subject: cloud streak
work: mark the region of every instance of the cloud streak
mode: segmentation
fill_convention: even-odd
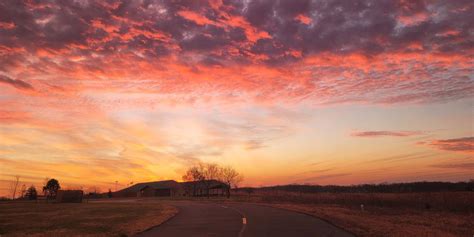
[[[418,142],[417,144],[430,146],[431,147],[439,150],[446,151],[460,152],[469,153],[474,153],[474,137],[460,137],[462,138],[443,139],[426,141]]]
[[[338,178],[353,175],[350,173],[336,173],[332,174],[328,174],[316,176],[304,179],[304,181],[308,182],[312,182],[316,183],[320,181],[322,181],[328,179]]]
[[[2,83],[10,85],[18,89],[23,90],[32,90],[34,89],[33,86],[26,82],[18,79],[12,79],[6,76],[0,75],[0,83]]]
[[[351,133],[351,136],[358,137],[403,137],[414,136],[424,134],[423,132],[417,131],[358,131],[360,132],[355,132]]]
[[[470,170],[474,169],[474,163],[472,162],[468,162],[466,163],[458,163],[454,164],[450,163],[438,164],[431,165],[431,167],[445,169],[465,169]]]

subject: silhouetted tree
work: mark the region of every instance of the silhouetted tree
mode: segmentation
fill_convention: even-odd
[[[25,196],[27,199],[32,200],[36,200],[37,198],[37,191],[35,187],[34,186],[30,186],[27,190]]]
[[[187,170],[185,175],[183,175],[182,179],[185,181],[191,182],[192,192],[193,192],[193,196],[196,196],[196,190],[198,182],[204,180],[204,177],[199,167],[198,166],[195,166],[191,167]]]
[[[238,173],[235,169],[229,166],[225,167],[220,168],[219,176],[219,180],[224,183],[226,184],[226,188],[227,198],[230,198],[230,192],[232,187],[236,188],[241,181],[243,180],[243,176]]]
[[[43,191],[48,198],[48,199],[52,198],[51,199],[56,197],[57,192],[60,188],[60,184],[59,184],[58,180],[54,179],[50,179],[43,188]]]
[[[199,165],[204,178],[204,183],[206,188],[207,194],[206,192],[208,199],[210,196],[210,190],[212,183],[220,177],[220,173],[221,171],[220,167],[216,164],[212,163],[203,163]]]
[[[243,178],[236,170],[229,166],[223,167],[213,163],[198,163],[200,164],[190,167],[182,177],[184,181],[188,181],[192,184],[193,192],[193,196],[196,196],[196,185],[203,185],[200,187],[204,187],[206,196],[209,198],[212,185],[218,181],[222,182],[225,186],[224,188],[227,194],[227,197],[230,197],[230,188],[235,187],[241,182]]]
[[[25,196],[26,190],[26,186],[27,185],[23,184],[20,190],[20,198],[24,198]]]
[[[12,199],[14,200],[16,195],[18,186],[19,184],[20,176],[14,176],[14,181],[13,179],[11,190],[12,188]]]
[[[108,194],[108,198],[112,198],[112,193],[111,189],[109,189]]]

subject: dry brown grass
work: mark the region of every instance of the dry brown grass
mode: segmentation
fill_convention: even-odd
[[[393,208],[427,209],[440,211],[457,212],[474,212],[474,192],[447,192],[425,193],[306,193],[284,192],[281,191],[277,192],[257,192],[249,197],[250,201],[271,202],[283,202],[307,204],[334,204],[353,207],[363,204],[370,207]],[[235,197],[242,200],[248,199],[248,196],[242,194]]]
[[[322,204],[318,205],[298,204],[267,204],[272,206],[306,213],[326,220],[337,226],[339,226],[359,236],[395,236],[399,237],[406,236],[437,236],[441,237],[458,236],[472,236],[474,228],[473,222],[474,214],[466,214],[431,211],[414,211],[407,209],[370,208],[369,210],[362,211],[359,209],[333,205]]]
[[[310,194],[279,192],[264,193],[258,192],[250,196],[244,195],[234,196],[234,200],[255,202],[305,213],[324,219],[359,236],[448,236],[474,236],[474,193],[465,192],[453,193],[399,193],[395,194],[379,193],[364,194],[358,193],[326,193]],[[364,211],[360,209],[360,204],[364,204]]]
[[[177,213],[176,208],[168,205],[164,205],[157,201],[149,202],[119,202],[68,204],[64,203],[58,204],[36,203],[32,202],[14,203],[0,203],[0,235],[5,236],[118,236],[129,236],[152,227],[160,224]]]

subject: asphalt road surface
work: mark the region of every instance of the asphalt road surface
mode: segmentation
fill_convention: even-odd
[[[208,237],[213,236],[259,237],[264,236],[315,236],[348,237],[353,235],[322,220],[303,214],[280,209],[253,204],[241,203],[221,203],[182,201],[170,202],[179,209],[179,213],[174,217],[161,225],[138,235],[140,237],[161,236],[166,237],[171,236],[175,237],[186,236],[204,236]]]

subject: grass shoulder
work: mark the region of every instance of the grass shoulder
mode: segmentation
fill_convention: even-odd
[[[311,194],[280,192],[258,192],[251,195],[235,195],[228,201],[241,202],[248,202],[305,213],[325,220],[358,236],[438,236],[442,237],[457,236],[474,236],[474,192],[450,192],[428,193],[396,193],[392,194],[380,193],[315,193]],[[361,204],[365,205],[361,209]]]
[[[0,203],[0,234],[3,236],[129,236],[160,224],[173,216],[177,213],[177,209],[169,205],[163,204],[158,200],[145,202],[125,201],[93,202],[85,203],[46,203],[24,202],[16,202]]]

